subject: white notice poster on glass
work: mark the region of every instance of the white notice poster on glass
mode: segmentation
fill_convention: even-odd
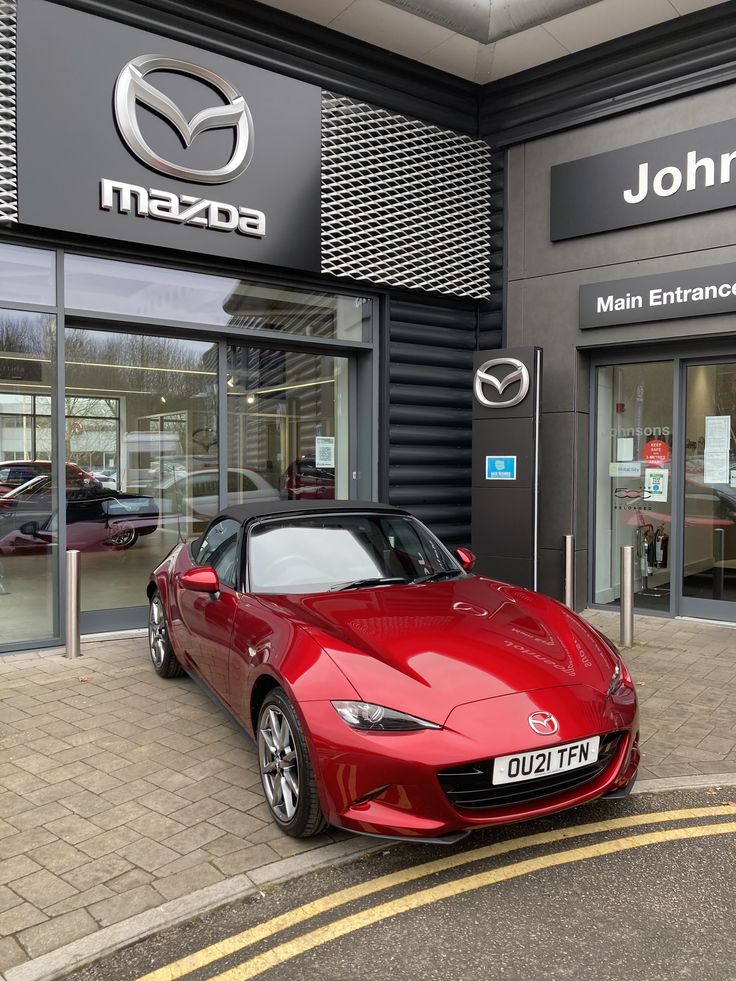
[[[327,437],[317,436],[315,439],[315,463],[316,467],[333,468],[335,465],[335,437]]]
[[[729,483],[729,454],[731,423],[731,416],[705,416],[704,472],[703,483],[708,484]]]
[[[666,503],[668,496],[668,478],[669,476],[668,471],[654,468],[645,468],[645,499]]]

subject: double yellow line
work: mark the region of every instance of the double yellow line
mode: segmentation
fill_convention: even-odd
[[[523,849],[601,833],[715,816],[719,810],[717,805],[644,814],[574,826],[508,840],[415,866],[369,880],[325,896],[209,946],[141,977],[137,981],[173,981],[317,916],[361,898],[429,876]],[[660,830],[564,850],[513,863],[418,891],[331,922],[242,962],[235,967],[213,977],[209,981],[247,981],[275,966],[325,943],[396,915],[497,883],[549,868],[659,843],[692,839],[714,835],[736,833],[736,820]]]

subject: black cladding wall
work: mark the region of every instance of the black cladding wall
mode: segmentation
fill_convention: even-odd
[[[390,305],[389,366],[388,498],[390,503],[409,508],[450,546],[467,545],[470,541],[471,436],[471,390],[473,354],[476,343],[476,310],[471,306],[453,308],[403,300],[393,300]]]

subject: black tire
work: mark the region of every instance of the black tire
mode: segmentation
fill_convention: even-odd
[[[185,672],[175,655],[169,638],[162,597],[157,589],[150,598],[148,629],[149,643],[149,652],[154,669],[161,678],[173,678],[183,676]]]
[[[301,723],[288,698],[282,688],[274,688],[266,697],[259,713],[257,732],[259,770],[267,804],[274,820],[285,833],[293,837],[306,838],[320,833],[327,825],[321,810],[315,777]]]

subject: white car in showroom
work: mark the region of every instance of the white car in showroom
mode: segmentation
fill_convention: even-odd
[[[175,474],[160,485],[161,515],[185,515],[196,521],[208,521],[220,510],[219,493],[219,476],[216,468],[209,468],[190,471],[183,475]],[[278,500],[280,496],[278,489],[271,485],[263,475],[251,469],[227,468],[227,504],[248,503],[260,500]]]

